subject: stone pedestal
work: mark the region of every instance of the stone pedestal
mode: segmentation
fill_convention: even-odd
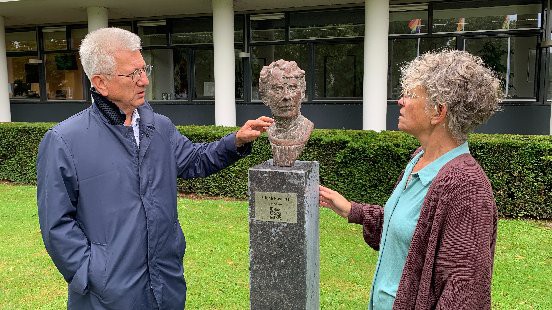
[[[318,197],[319,175],[319,162],[296,161],[293,167],[278,167],[272,165],[272,159],[261,164],[249,169],[249,220],[250,242],[250,308],[255,310],[284,309],[319,309],[319,260],[319,201]]]

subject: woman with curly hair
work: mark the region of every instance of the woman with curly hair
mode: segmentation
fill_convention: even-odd
[[[485,122],[499,109],[498,104],[502,97],[499,80],[491,70],[485,67],[481,59],[463,51],[444,51],[421,55],[401,69],[403,94],[398,103],[401,109],[397,128],[416,137],[422,146],[414,153],[398,181],[385,207],[349,201],[336,191],[320,186],[320,205],[331,209],[350,222],[363,225],[363,237],[369,246],[380,252],[372,285],[369,309],[491,309],[491,282],[497,225],[497,211],[491,185],[484,171],[470,154],[467,137],[476,126]]]

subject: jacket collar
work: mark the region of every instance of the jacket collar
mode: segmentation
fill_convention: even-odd
[[[93,104],[101,113],[105,117],[109,124],[114,125],[123,125],[126,118],[126,115],[120,111],[116,104],[100,94],[92,86],[91,93]],[[140,116],[140,124],[149,127],[153,127],[153,109],[147,101],[137,109]]]
[[[92,86],[91,90],[91,94],[93,102],[101,113],[107,120],[111,125],[123,125],[126,118],[125,114],[121,112],[119,108],[111,101],[106,98],[100,94]]]

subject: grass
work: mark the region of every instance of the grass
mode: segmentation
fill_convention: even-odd
[[[188,285],[187,309],[248,309],[248,239],[247,202],[237,201],[179,199],[179,215],[188,245],[185,260],[185,273]],[[0,309],[66,309],[66,284],[55,268],[43,246],[39,230],[36,206],[36,188],[31,186],[19,186],[0,184]],[[493,309],[552,309],[552,297],[550,290],[552,275],[552,230],[549,223],[517,220],[500,220],[493,283]],[[330,211],[323,209],[320,216],[321,270],[321,309],[366,309],[377,253],[363,244],[360,226],[348,224]]]

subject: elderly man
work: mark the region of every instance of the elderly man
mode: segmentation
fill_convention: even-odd
[[[82,65],[92,85],[92,106],[62,122],[47,132],[40,145],[37,164],[39,221],[45,246],[55,265],[68,283],[68,309],[184,309],[186,297],[186,286],[183,274],[183,260],[186,244],[177,216],[177,178],[204,177],[224,168],[250,152],[251,142],[271,125],[272,119],[265,117],[248,121],[238,131],[211,143],[193,143],[179,132],[167,117],[154,113],[151,106],[144,99],[151,67],[145,63],[140,51],[141,47],[139,36],[125,30],[114,28],[105,28],[89,33],[83,41],[80,50]]]
[[[298,67],[295,61],[286,61],[281,59],[273,62],[268,66],[264,66],[260,73],[259,84],[259,90],[262,100],[270,109],[275,121],[273,126],[268,129],[268,135],[272,150],[273,156],[274,164],[278,166],[292,166],[301,153],[311,134],[315,124],[300,114],[301,103],[305,96],[306,83],[305,82],[305,72]]]

